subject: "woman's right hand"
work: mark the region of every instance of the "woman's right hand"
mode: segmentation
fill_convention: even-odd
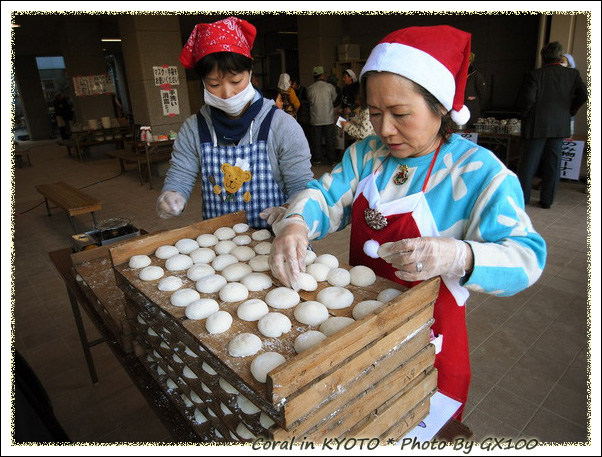
[[[179,216],[185,208],[187,202],[185,197],[177,191],[164,191],[159,197],[156,204],[156,211],[159,216],[164,219],[174,216]]]
[[[309,230],[306,224],[302,218],[298,216],[291,216],[273,224],[273,229],[276,236],[272,244],[269,260],[270,266],[272,273],[284,286],[289,287],[297,291],[299,290],[298,279],[300,272],[305,272],[305,257],[309,242],[308,234]]]

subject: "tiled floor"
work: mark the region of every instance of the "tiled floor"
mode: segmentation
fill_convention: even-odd
[[[64,284],[50,262],[48,252],[70,246],[71,229],[67,216],[57,209],[49,218],[34,185],[63,180],[102,200],[103,206],[96,218],[129,217],[135,225],[151,232],[188,225],[200,219],[198,191],[191,199],[185,217],[167,220],[159,219],[155,213],[155,201],[160,192],[140,185],[135,169],[120,174],[116,161],[102,158],[81,164],[68,157],[65,150],[52,141],[30,143],[33,167],[17,168],[14,173],[15,229],[14,235],[15,265],[14,344],[36,372],[50,396],[58,418],[74,441],[96,442],[169,440],[169,434],[105,344],[96,345],[92,350],[99,377],[98,385],[91,384]],[[583,182],[563,182],[553,208],[547,211],[531,205],[527,209],[535,227],[547,240],[549,251],[548,262],[542,278],[531,288],[513,297],[503,298],[474,294],[466,305],[473,375],[465,422],[480,440],[490,437],[535,438],[542,442],[588,442],[588,248],[587,195]],[[317,252],[331,252],[347,262],[349,229],[314,244]],[[76,217],[79,231],[88,230],[91,224],[90,215]],[[84,317],[90,337],[99,336],[94,326]],[[538,191],[533,191],[533,201],[537,201]]]

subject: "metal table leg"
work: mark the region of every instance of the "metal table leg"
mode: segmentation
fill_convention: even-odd
[[[101,337],[101,339],[90,342],[88,340],[85,329],[83,324],[82,317],[77,300],[67,287],[69,298],[76,324],[82,347],[89,371],[92,382],[94,385],[98,384],[98,379],[94,363],[90,349],[91,347],[104,341]]]

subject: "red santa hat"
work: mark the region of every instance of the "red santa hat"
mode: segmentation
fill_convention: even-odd
[[[437,26],[411,27],[399,30],[388,35],[374,48],[360,74],[360,79],[368,71],[391,72],[404,76],[428,90],[451,114],[452,120],[459,125],[465,124],[470,119],[470,112],[464,104],[464,97],[471,45],[471,34],[450,26],[443,25]]]
[[[256,35],[256,28],[247,21],[232,16],[213,23],[201,23],[196,25],[188,39],[182,51],[179,59],[184,68],[192,70],[200,59],[209,54],[219,52],[229,52],[238,53],[250,58],[252,58],[251,53],[252,46]]]

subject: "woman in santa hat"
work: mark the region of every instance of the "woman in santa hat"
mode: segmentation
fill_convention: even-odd
[[[433,337],[437,343],[435,366],[438,370],[438,390],[462,404],[455,416],[461,419],[468,392],[470,369],[464,306],[470,290],[500,296],[510,296],[534,284],[543,272],[546,256],[546,244],[534,229],[524,209],[524,199],[518,179],[493,153],[452,132],[454,125],[465,124],[470,114],[463,104],[470,50],[470,34],[448,26],[428,26],[402,29],[388,35],[373,50],[361,72],[361,86],[376,134],[353,144],[346,150],[342,162],[319,180],[312,181],[291,203],[284,218],[274,226],[275,237],[270,257],[272,272],[287,286],[297,288],[298,273],[305,270],[304,256],[310,240],[320,239],[351,224],[350,265],[368,265],[379,275],[409,287],[439,275],[442,280],[434,311]]]
[[[207,219],[242,210],[246,211],[249,225],[255,228],[267,227],[282,217],[285,210],[284,205],[301,190],[312,177],[309,146],[301,127],[293,118],[275,107],[273,100],[266,99],[251,83],[253,62],[251,51],[256,34],[255,26],[246,21],[233,16],[216,22],[197,24],[181,52],[180,61],[184,68],[194,70],[200,75],[204,90],[204,105],[197,114],[187,119],[180,130],[175,142],[169,169],[166,175],[162,192],[157,201],[157,213],[164,218],[180,215],[184,210],[200,171],[202,182],[203,217]]]

